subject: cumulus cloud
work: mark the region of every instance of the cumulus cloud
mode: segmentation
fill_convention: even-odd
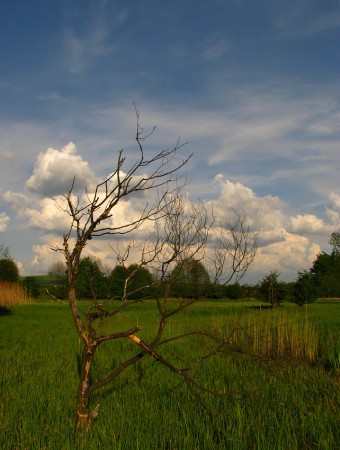
[[[30,263],[30,272],[33,273],[40,274],[47,273],[49,269],[55,262],[60,261],[64,261],[62,254],[56,251],[52,250],[53,249],[62,248],[62,240],[61,236],[49,233],[47,233],[40,238],[41,244],[36,244],[32,246],[32,250],[34,255]]]
[[[259,247],[254,266],[258,273],[276,269],[288,276],[295,277],[297,271],[310,267],[320,249],[319,245],[313,242],[313,235],[324,236],[332,231],[339,222],[340,196],[333,192],[329,197],[331,207],[326,210],[330,223],[312,214],[298,214],[290,217],[285,210],[287,206],[279,197],[270,195],[260,196],[252,189],[245,184],[234,182],[219,174],[214,179],[214,184],[217,191],[216,199],[206,203],[208,207],[212,206],[216,220],[215,224],[235,219],[235,211],[246,214],[246,219],[252,230],[258,233]],[[97,181],[88,163],[77,152],[74,144],[70,143],[60,150],[49,148],[38,156],[32,176],[27,180],[26,186],[31,193],[37,193],[43,196],[34,201],[35,196],[7,191],[2,198],[11,206],[17,217],[23,221],[26,227],[43,230],[45,234],[42,244],[33,246],[34,257],[31,262],[31,270],[37,273],[44,273],[53,262],[53,253],[50,249],[55,241],[60,246],[62,233],[69,230],[70,216],[65,212],[66,204],[63,195],[70,187],[76,175],[76,184],[74,193],[79,196],[80,205],[86,205],[94,194],[94,188]],[[123,199],[114,208],[112,216],[104,223],[108,227],[120,227],[137,220],[149,199],[131,195],[128,200]],[[108,245],[106,237],[88,243],[85,251],[100,258],[106,264],[114,266],[114,257]],[[147,224],[132,235],[135,240],[147,239],[149,232]],[[9,219],[3,213],[0,217],[0,231],[2,226],[6,227]],[[108,184],[113,187],[116,180],[114,176]],[[98,199],[102,199],[105,192],[97,192]],[[121,236],[120,240],[124,245],[125,236]],[[140,181],[140,174],[132,183]],[[86,185],[87,193],[83,192]]]
[[[89,187],[95,182],[94,175],[87,162],[83,160],[81,156],[76,154],[76,146],[71,142],[60,150],[52,148],[48,148],[44,153],[40,153],[35,164],[33,175],[27,180],[26,185],[27,189],[33,192],[46,196],[52,196],[64,193],[69,190],[75,177],[75,182],[74,191],[81,189],[83,190],[85,186]]]
[[[67,210],[67,203],[64,196],[57,196],[53,198],[44,198],[36,201],[32,207],[32,200],[20,193],[15,193],[8,191],[3,195],[3,199],[11,206],[12,210],[16,213],[16,217],[25,221],[25,227],[42,230],[46,232],[55,232],[61,234],[68,231],[71,224],[71,220]],[[112,216],[106,220],[106,227],[118,228],[137,221],[141,215],[146,202],[142,202],[137,198],[129,200],[121,200],[115,206],[112,211]],[[93,193],[84,194],[78,199],[74,198],[74,202],[80,201],[82,206],[88,204],[89,198],[93,198]],[[146,225],[139,230],[139,234],[148,232],[148,227]],[[81,226],[88,219],[85,215],[80,222]],[[95,217],[103,211],[101,207],[96,213]],[[99,199],[104,195],[99,193],[98,197]]]
[[[36,202],[32,208],[32,199],[30,199],[26,196],[20,193],[15,193],[8,191],[3,196],[4,200],[8,203],[16,214],[17,218],[25,220],[25,226],[35,229],[40,229],[45,231],[58,230],[66,231],[69,227],[67,214],[61,209],[66,207],[65,200],[62,196],[56,199],[46,198],[42,199]]]
[[[332,192],[329,196],[330,204],[331,202],[331,207],[326,207],[326,214],[329,218],[331,222],[332,225],[338,227],[340,226],[340,196],[336,193]]]
[[[9,216],[8,216],[4,213],[0,213],[0,233],[3,233],[7,231],[8,225],[8,224],[10,220]]]
[[[281,210],[282,204],[278,197],[272,196],[259,197],[249,188],[240,183],[224,179],[223,175],[220,174],[215,177],[215,182],[220,190],[220,195],[218,199],[212,202],[215,216],[218,221],[231,220],[234,215],[233,210],[246,213],[248,224],[255,230],[280,230],[284,221],[284,216]]]
[[[268,272],[272,270],[278,270],[283,274],[287,274],[291,275],[293,267],[295,277],[297,271],[310,267],[317,255],[321,250],[319,245],[311,242],[307,237],[286,232],[284,234],[284,240],[270,244],[264,247],[259,247],[256,259],[256,270],[259,272]]]
[[[319,218],[314,215],[308,214],[303,215],[297,215],[289,218],[289,222],[288,227],[291,232],[298,233],[314,233],[331,232],[333,228],[326,224],[323,220]]]
[[[340,195],[337,194],[333,192],[329,195],[329,198],[332,203],[334,207],[340,210]]]
[[[339,226],[340,224],[340,214],[339,212],[332,209],[326,208],[326,213],[330,220],[333,225]]]
[[[3,196],[3,200],[7,202],[11,207],[15,213],[17,217],[17,218],[21,219],[26,217],[26,210],[30,208],[31,202],[28,197],[23,194],[19,193],[14,193],[10,191],[7,191]]]
[[[258,232],[259,246],[255,260],[253,277],[258,273],[260,277],[272,270],[278,270],[286,280],[296,278],[297,271],[310,268],[317,255],[321,250],[320,246],[313,241],[313,235],[329,235],[334,229],[334,224],[328,224],[322,219],[310,214],[302,214],[289,217],[285,211],[286,206],[278,197],[268,196],[260,197],[250,188],[240,183],[235,183],[225,178],[220,174],[215,177],[215,183],[219,190],[219,196],[217,200],[212,202],[214,212],[217,222],[222,222],[226,220],[233,220],[233,210],[246,213],[246,219],[252,230]]]

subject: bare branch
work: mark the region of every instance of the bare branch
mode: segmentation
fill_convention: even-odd
[[[234,221],[227,221],[220,225],[213,256],[209,258],[214,283],[218,283],[225,286],[233,280],[235,283],[241,280],[250,268],[257,252],[258,242],[257,233],[251,231],[250,226],[246,224],[246,217],[245,213],[240,213],[234,210],[235,217]]]

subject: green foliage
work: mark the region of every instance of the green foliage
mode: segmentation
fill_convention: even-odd
[[[66,272],[66,264],[60,261],[57,261],[49,267],[48,277],[50,277],[44,281],[46,281],[48,285],[47,288],[50,293],[59,299],[66,299],[68,295],[68,286]]]
[[[125,282],[129,274],[127,267],[126,267],[122,265],[117,265],[112,271],[108,278],[108,284],[110,295],[110,297],[117,299],[122,299],[124,294],[124,290]]]
[[[262,279],[259,284],[259,291],[258,289],[260,299],[269,303],[274,307],[277,307],[286,298],[287,294],[287,288],[284,282],[279,280],[279,275],[280,275],[278,271],[272,271]]]
[[[3,258],[1,259],[0,260],[0,283],[1,281],[14,282],[18,282],[19,280],[19,271],[17,266],[15,262],[10,258]]]
[[[298,273],[298,278],[294,284],[293,293],[293,301],[300,306],[302,306],[305,304],[315,302],[318,296],[318,290],[316,286],[315,279],[315,275],[309,271],[305,270]]]
[[[91,256],[88,256],[81,259],[79,263],[79,272],[78,277],[77,288],[76,288],[78,297],[85,298],[104,298],[108,295],[107,288],[107,281],[102,270],[101,264],[100,260]]]
[[[154,292],[154,287],[155,279],[149,270],[145,267],[140,267],[136,264],[131,264],[128,268],[129,275],[133,274],[128,286],[128,299],[136,299],[149,298],[153,296]]]
[[[237,300],[243,297],[243,287],[238,283],[227,285],[221,285],[217,283],[211,283],[207,291],[207,297],[213,299],[228,299]]]
[[[317,297],[325,298],[340,297],[340,232],[332,232],[329,242],[332,247],[332,253],[330,254],[323,252],[319,254],[313,264],[312,268],[308,271],[299,272],[294,288],[294,300],[298,304],[302,305],[316,300]]]
[[[28,276],[23,279],[22,283],[28,296],[34,298],[38,298],[40,294],[40,287],[36,277],[32,276]]]
[[[317,257],[313,264],[312,268],[310,270],[314,277],[315,285],[318,290],[319,297],[340,297],[340,255],[337,251],[333,251],[331,255],[324,252],[320,253]]]
[[[243,294],[243,290],[240,284],[239,283],[235,283],[233,284],[227,285],[223,287],[223,290],[224,296],[230,299],[234,299],[236,300],[242,298]]]
[[[155,279],[147,267],[141,267],[136,264],[132,264],[127,267],[118,264],[112,271],[108,279],[108,283],[111,297],[121,300],[124,296],[124,290],[126,279],[127,281],[127,287],[126,291],[128,300],[133,300],[151,298],[154,294],[154,289]]]
[[[340,254],[340,232],[338,231],[339,232],[334,232],[332,233],[330,238],[329,243],[332,247],[333,248],[332,253],[334,253],[338,255]]]
[[[193,259],[185,260],[178,263],[172,272],[170,277],[171,295],[175,297],[197,298],[205,296],[209,293],[210,283],[211,285],[210,277],[208,272],[201,261]]]

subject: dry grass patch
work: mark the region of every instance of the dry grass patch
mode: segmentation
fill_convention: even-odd
[[[0,307],[9,307],[17,305],[30,303],[31,299],[25,289],[22,285],[18,283],[8,282],[0,282]]]

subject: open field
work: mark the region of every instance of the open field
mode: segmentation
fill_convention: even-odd
[[[195,375],[209,386],[229,394],[224,398],[206,398],[213,415],[209,415],[176,376],[151,358],[144,358],[138,365],[126,370],[114,383],[96,394],[93,399],[93,407],[100,403],[100,415],[93,428],[88,449],[270,449],[339,449],[339,410],[340,398],[338,377],[340,346],[340,301],[318,302],[303,309],[288,303],[278,311],[254,308],[260,304],[251,302],[207,301],[201,302],[171,320],[165,332],[166,337],[194,328],[213,328],[243,348],[248,354],[240,354],[236,352],[218,354],[197,369]],[[75,398],[77,386],[77,355],[80,349],[68,307],[57,303],[40,301],[35,303],[13,307],[12,314],[0,317],[1,338],[0,347],[0,449],[72,449]],[[116,330],[138,324],[144,328],[138,335],[147,341],[156,325],[157,317],[153,300],[132,306],[111,324]],[[140,351],[126,338],[99,348],[93,377],[101,377],[122,360]],[[157,351],[183,366],[196,355],[208,350],[207,344],[196,338],[162,347]],[[230,334],[233,328],[243,328],[238,332]]]

